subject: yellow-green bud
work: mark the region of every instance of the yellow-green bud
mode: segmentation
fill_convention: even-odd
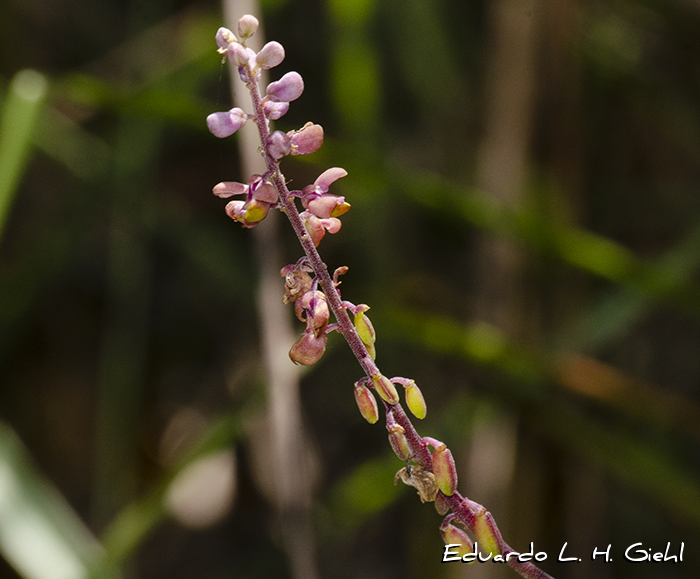
[[[373,327],[368,317],[363,312],[367,310],[359,310],[354,317],[354,324],[360,338],[372,358],[375,359],[376,355],[376,351],[374,346],[376,335]]]
[[[461,558],[465,555],[473,552],[473,545],[471,539],[464,530],[448,522],[442,524],[440,527],[440,532],[443,540],[446,545],[460,545],[454,547],[450,550],[450,554],[457,555]]]
[[[455,464],[451,451],[442,443],[436,447],[432,457],[432,470],[436,477],[440,491],[447,496],[451,496],[457,488],[457,476]]]
[[[427,406],[421,392],[412,380],[411,385],[405,388],[405,393],[407,406],[415,417],[419,419],[425,419],[427,412]]]
[[[492,515],[483,507],[476,514],[474,520],[473,532],[476,540],[485,552],[490,552],[495,556],[501,553],[499,537],[500,539],[500,534],[495,526]]]
[[[376,390],[384,401],[391,405],[396,405],[399,401],[397,390],[392,382],[382,374],[378,374],[372,377],[372,381]]]

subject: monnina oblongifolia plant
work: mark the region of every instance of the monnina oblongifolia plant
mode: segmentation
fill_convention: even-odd
[[[324,134],[321,126],[311,123],[291,132],[272,131],[270,124],[288,112],[290,102],[300,97],[305,87],[299,72],[289,72],[260,90],[261,70],[278,66],[286,56],[283,46],[277,42],[268,42],[257,54],[245,43],[258,29],[258,21],[254,16],[245,15],[238,21],[237,36],[230,30],[221,27],[216,34],[217,51],[235,66],[251,97],[252,113],[237,108],[207,116],[208,129],[220,139],[232,135],[248,121],[256,123],[267,169],[263,175],[252,175],[247,183],[221,182],[213,188],[214,194],[225,199],[236,197],[225,206],[226,214],[246,228],[256,227],[272,209],[279,209],[287,216],[303,248],[304,257],[280,270],[284,281],[284,303],[294,303],[297,318],[307,326],[289,352],[291,360],[297,364],[312,365],[323,356],[329,333],[336,331],[344,337],[365,373],[354,385],[354,397],[362,415],[371,425],[379,421],[378,395],[384,409],[390,446],[405,466],[398,471],[394,483],[400,480],[417,489],[421,502],[434,502],[437,512],[446,517],[439,528],[446,545],[442,560],[474,560],[477,550],[481,560],[502,561],[527,578],[550,577],[505,543],[492,516],[483,506],[460,495],[457,490],[457,475],[452,453],[443,442],[419,435],[401,405],[397,386],[402,386],[407,407],[416,418],[424,419],[427,409],[423,395],[413,380],[400,377],[386,378],[375,363],[375,331],[366,313],[370,307],[364,304],[355,305],[340,298],[338,277],[347,272],[348,267],[339,267],[331,276],[317,250],[326,232],[337,233],[341,227],[340,217],[351,208],[343,197],[329,193],[332,183],[348,174],[344,169],[336,167],[325,170],[314,182],[300,190],[289,191],[279,163],[285,156],[311,154],[321,147]],[[331,324],[331,312],[336,322]]]

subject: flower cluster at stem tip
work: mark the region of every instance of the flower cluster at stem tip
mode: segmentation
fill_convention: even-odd
[[[264,150],[267,157],[277,163],[286,155],[306,155],[317,151],[323,143],[324,132],[322,126],[309,122],[299,129],[286,132],[269,130],[269,122],[280,118],[289,110],[290,102],[300,97],[304,89],[303,79],[299,73],[294,71],[286,73],[278,80],[267,84],[264,96],[259,94],[258,85],[262,70],[268,70],[280,64],[285,59],[285,51],[280,43],[273,41],[266,43],[258,53],[246,46],[246,40],[253,36],[259,25],[255,16],[245,15],[238,21],[238,37],[228,28],[220,28],[216,34],[217,51],[236,66],[241,79],[257,100],[256,112],[248,113],[238,107],[222,112],[211,113],[207,118],[207,126],[213,135],[223,138],[233,135],[249,120],[264,124],[267,129]],[[301,199],[304,210],[301,215],[310,237],[317,247],[326,232],[335,233],[342,227],[338,217],[351,208],[343,197],[327,193],[331,183],[347,174],[345,170],[336,167],[326,171],[318,177],[314,183],[290,194]],[[278,193],[271,182],[275,172],[270,171],[263,175],[253,175],[246,184],[235,182],[221,182],[213,188],[214,195],[224,198],[242,196],[227,203],[226,213],[247,228],[253,228],[266,217],[270,209],[280,207]]]
[[[370,309],[366,304],[355,305],[340,298],[338,277],[347,271],[347,267],[337,268],[331,278],[316,249],[326,232],[335,233],[341,229],[340,217],[351,208],[344,197],[328,193],[332,184],[348,174],[343,168],[335,167],[326,170],[311,184],[290,192],[279,168],[279,161],[287,155],[306,155],[317,151],[323,143],[323,127],[309,122],[299,129],[286,132],[270,130],[270,122],[280,119],[289,110],[290,102],[300,97],[305,87],[301,74],[293,71],[268,84],[262,95],[258,83],[262,71],[278,66],[285,58],[284,48],[277,42],[269,42],[257,53],[245,45],[260,24],[254,16],[245,15],[238,22],[236,35],[228,28],[220,28],[216,34],[217,51],[233,64],[251,96],[254,112],[248,113],[237,107],[207,116],[207,125],[213,135],[220,138],[231,136],[251,119],[257,126],[267,167],[266,173],[252,175],[246,183],[229,181],[218,183],[213,189],[214,194],[225,199],[237,196],[226,205],[226,214],[246,228],[253,228],[266,217],[271,209],[284,209],[304,248],[305,256],[281,270],[285,288],[284,303],[293,303],[297,317],[306,327],[289,352],[290,359],[296,364],[311,365],[319,361],[325,351],[329,333],[338,330],[345,338],[367,375],[354,383],[354,396],[361,415],[372,425],[379,420],[379,402],[384,405],[389,443],[398,458],[407,465],[396,473],[395,479],[415,488],[422,502],[434,502],[436,510],[445,518],[439,530],[447,546],[461,545],[464,553],[472,552],[472,540],[459,525],[467,526],[477,541],[498,554],[507,548],[490,514],[481,506],[461,497],[457,492],[457,473],[451,451],[439,440],[418,435],[399,403],[398,386],[403,386],[406,406],[417,419],[424,419],[427,412],[425,400],[414,380],[400,377],[386,378],[374,363],[376,332],[366,313]],[[459,510],[455,506],[455,499],[461,500]],[[332,312],[337,323],[331,323]],[[297,208],[297,200],[304,210]]]

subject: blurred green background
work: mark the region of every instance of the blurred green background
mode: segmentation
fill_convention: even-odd
[[[368,305],[377,333],[378,363],[387,376],[409,376],[419,383],[430,409],[418,432],[446,441],[458,461],[461,493],[489,507],[511,547],[548,552],[543,568],[557,578],[688,578],[700,575],[700,52],[700,6],[685,0],[267,0],[255,9],[267,38],[283,43],[288,57],[270,76],[297,69],[307,89],[276,126],[288,131],[312,120],[325,126],[326,144],[310,158],[283,161],[292,188],[302,188],[329,166],[343,166],[350,175],[332,186],[352,204],[339,234],[325,237],[319,250],[331,270],[344,264],[343,298]],[[228,67],[215,52],[214,33],[225,22],[223,5],[215,1],[5,0],[0,12],[0,577],[36,579],[127,578],[484,578],[517,576],[493,565],[441,564],[440,517],[407,487],[391,485],[401,463],[390,451],[382,425],[369,426],[357,412],[351,389],[361,372],[340,337],[332,335],[323,361],[297,376],[289,362],[291,401],[279,404],[301,446],[282,460],[268,441],[275,419],[262,345],[260,271],[294,262],[301,253],[288,226],[268,220],[252,233],[231,222],[210,190],[219,180],[245,180],[235,138],[220,141],[206,132],[205,115],[232,107]],[[629,563],[622,553],[637,541],[654,552],[685,545],[683,563]],[[258,230],[277,228],[276,252],[266,251]],[[563,543],[582,563],[555,562]],[[612,563],[590,555],[611,544]],[[243,2],[229,2],[226,14],[248,11]]]

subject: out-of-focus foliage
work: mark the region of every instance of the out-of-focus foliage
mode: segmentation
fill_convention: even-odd
[[[286,60],[272,75],[295,69],[304,76],[306,91],[277,124],[286,131],[312,120],[325,126],[326,144],[310,158],[285,160],[285,175],[295,189],[312,182],[328,166],[343,166],[350,175],[334,186],[352,204],[340,233],[324,240],[321,250],[328,267],[350,266],[341,286],[345,299],[370,304],[382,372],[415,378],[428,403],[428,414],[418,431],[447,442],[458,460],[461,493],[487,504],[511,546],[547,551],[546,571],[559,578],[697,578],[700,529],[700,129],[700,8],[685,1],[462,0],[280,0],[262,3],[264,35],[285,45]],[[259,434],[263,374],[257,326],[254,238],[227,218],[210,188],[220,180],[248,180],[239,170],[235,139],[218,140],[206,132],[205,115],[230,108],[229,71],[215,51],[214,32],[223,23],[218,2],[10,1],[0,5],[0,553],[0,578],[42,579],[50,561],[62,561],[63,577],[109,577],[293,577],[264,487],[249,442]],[[303,413],[319,464],[321,485],[313,505],[315,556],[323,577],[451,577],[472,572],[472,566],[441,565],[440,517],[406,488],[391,484],[402,464],[390,452],[382,425],[369,426],[356,411],[352,389],[360,371],[339,336],[330,336],[327,354],[303,377]],[[624,547],[640,541],[655,551],[686,543],[683,564],[631,564],[623,559]],[[512,298],[517,316],[494,317],[481,304]],[[579,565],[555,563],[564,541],[585,560]],[[301,256],[290,231],[283,232],[285,265]],[[613,563],[590,562],[590,552],[613,544]],[[488,425],[503,425],[499,446],[488,447]],[[507,249],[485,264],[480,257],[491,242]],[[482,288],[499,271],[515,273],[487,292]],[[476,480],[495,480],[495,500]],[[217,476],[194,477],[203,463]],[[208,518],[187,517],[192,504]],[[497,190],[513,174],[515,186]]]

